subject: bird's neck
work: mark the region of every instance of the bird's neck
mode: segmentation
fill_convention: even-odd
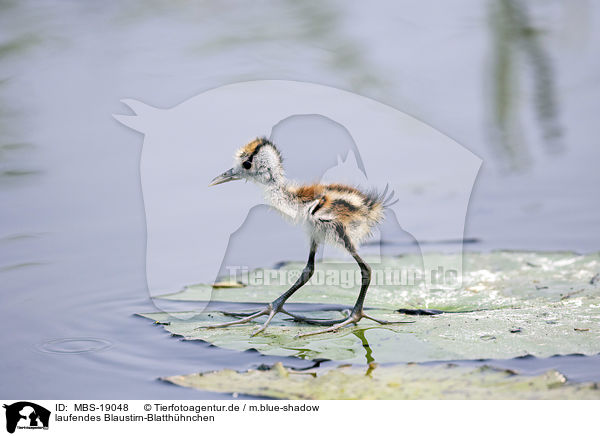
[[[282,176],[277,178],[273,179],[266,183],[261,183],[262,188],[266,199],[272,204],[274,203],[271,200],[276,200],[288,192],[289,181]]]
[[[290,219],[294,219],[298,217],[297,205],[293,201],[291,197],[289,187],[291,184],[288,180],[283,177],[281,177],[262,185],[265,201]]]

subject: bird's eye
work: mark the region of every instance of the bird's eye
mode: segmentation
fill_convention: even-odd
[[[250,169],[252,165],[250,161],[247,160],[243,162],[242,166],[246,169]]]

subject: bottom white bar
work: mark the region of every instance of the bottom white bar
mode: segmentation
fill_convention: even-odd
[[[2,431],[12,429],[17,435],[28,435],[35,429],[45,429],[43,435],[70,435],[139,432],[144,435],[187,434],[201,434],[207,431],[211,434],[266,435],[316,435],[325,432],[369,435],[384,432],[391,434],[436,434],[457,433],[461,435],[502,434],[509,432],[540,434],[588,434],[597,427],[598,401],[290,401],[286,400],[272,401],[171,401],[59,401],[37,400],[3,400],[5,408],[2,414]]]

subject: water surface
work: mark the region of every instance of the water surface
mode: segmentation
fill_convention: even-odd
[[[117,123],[110,114],[125,112],[118,100],[132,96],[158,107],[171,107],[207,89],[241,80],[280,79],[308,81],[334,86],[372,97],[417,117],[450,136],[485,160],[472,197],[466,227],[469,250],[509,249],[595,251],[600,250],[600,205],[598,201],[600,146],[597,131],[600,66],[598,55],[600,8],[591,2],[462,1],[446,9],[433,2],[410,3],[390,2],[385,10],[365,3],[261,2],[249,10],[227,2],[156,2],[57,2],[11,1],[0,5],[0,279],[3,358],[0,363],[0,392],[6,398],[227,398],[219,394],[191,391],[158,382],[156,377],[230,367],[240,370],[281,359],[217,349],[202,343],[181,342],[132,314],[154,310],[145,284],[145,219],[139,177],[141,136]],[[600,380],[596,357],[559,358],[533,363],[536,368],[558,367],[574,380]],[[399,253],[415,249],[399,234],[392,248]],[[280,260],[303,260],[305,247],[297,247]],[[453,250],[457,245],[432,242],[421,248]],[[493,362],[511,368],[511,362]],[[283,362],[298,366],[293,358]]]

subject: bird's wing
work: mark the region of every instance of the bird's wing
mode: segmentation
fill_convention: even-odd
[[[323,195],[317,199],[312,202],[309,207],[309,216],[313,219],[322,222],[330,222],[336,218],[334,211],[330,208],[328,204],[330,203],[325,195]]]

